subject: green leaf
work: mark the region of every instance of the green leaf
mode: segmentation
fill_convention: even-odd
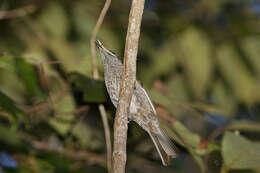
[[[211,98],[214,98],[215,102],[216,100],[217,111],[211,113],[215,114],[218,114],[230,119],[235,115],[235,112],[237,104],[236,101],[232,95],[228,90],[226,90],[224,83],[221,81],[219,80],[215,82],[213,88]]]
[[[63,135],[68,134],[66,133],[70,130],[72,121],[73,121],[74,117],[73,115],[60,114],[56,114],[54,118],[49,119],[48,123],[60,134]]]
[[[101,103],[106,102],[108,98],[104,81],[99,80],[95,80],[87,77],[81,74],[77,73],[71,73],[70,76],[71,81],[76,87],[79,91],[83,92],[84,96],[84,101],[89,102]]]
[[[62,135],[64,135],[70,130],[72,123],[74,120],[75,119],[75,115],[73,115],[73,111],[75,110],[75,104],[72,96],[68,94],[62,97],[62,99],[58,100],[57,100],[53,103],[53,107],[55,111],[55,117],[49,119],[49,124]]]
[[[144,81],[147,83],[152,81],[162,75],[166,75],[170,73],[175,68],[177,64],[177,60],[174,54],[173,53],[172,44],[167,42],[165,42],[165,44],[160,47],[159,47],[156,49],[151,50],[150,55],[152,62],[149,66],[149,67],[143,69],[144,73],[143,71]]]
[[[179,102],[188,102],[189,98],[188,90],[185,84],[185,82],[182,76],[180,75],[176,75],[174,78],[174,80],[170,80],[166,85],[168,89],[166,95],[173,100],[177,100]]]
[[[235,134],[230,132],[226,132],[222,141],[222,155],[224,159],[225,166],[229,169],[253,169],[260,170],[260,164],[259,166],[260,160],[260,143],[253,142],[249,140],[242,136],[236,135]]]
[[[74,48],[68,41],[59,39],[50,39],[48,42],[48,48],[50,49],[57,60],[58,61],[62,62],[62,67],[63,67],[65,71],[70,72],[74,71],[84,73],[85,68],[88,67],[90,63],[85,61],[86,60],[82,57],[81,59],[77,51]]]
[[[5,127],[5,126],[0,125],[0,141],[8,145],[14,146],[18,146],[22,144],[19,138],[20,137],[16,135],[18,134],[14,131],[10,129]]]
[[[13,56],[7,55],[0,58],[0,83],[1,81],[0,90],[3,92],[11,98],[15,100],[20,103],[23,103],[24,101],[24,96],[26,93],[24,84],[21,81],[21,80],[17,74],[17,70],[15,66],[15,59]]]
[[[200,136],[197,134],[190,132],[181,122],[177,121],[174,124],[174,128],[175,130],[185,143],[185,144],[195,148],[200,142]]]
[[[173,95],[175,94],[173,94],[168,91],[164,93],[158,91],[154,89],[148,91],[148,94],[153,101],[158,104],[165,108],[170,112],[176,117],[179,118],[183,117],[184,112],[186,115],[187,108],[190,109],[192,108],[190,106],[186,106],[187,102],[178,101],[180,100]],[[195,113],[195,111],[192,112]]]
[[[201,32],[195,28],[191,28],[185,32],[180,38],[180,43],[183,56],[179,56],[179,60],[184,68],[184,72],[185,72],[188,78],[188,81],[195,96],[199,98],[205,98],[206,90],[212,76],[213,68],[212,69],[213,63],[211,56],[211,43],[205,35]]]
[[[0,60],[0,69],[4,69],[10,71],[10,72],[14,72],[15,70],[15,68],[13,66],[13,61],[14,61],[12,56],[6,55],[4,56],[0,56],[1,57]]]
[[[32,97],[39,97],[43,96],[43,93],[40,88],[38,84],[38,77],[34,66],[26,62],[24,59],[20,58],[16,58],[15,60],[16,64],[16,70],[18,75],[23,82],[27,91],[27,94]]]
[[[205,173],[206,171],[206,166],[203,161],[202,157],[196,154],[190,149],[188,149],[191,155],[198,166],[199,166],[201,173]]]
[[[85,37],[89,37],[90,33],[92,33],[96,21],[95,20],[93,17],[94,16],[89,15],[88,11],[87,6],[82,4],[83,3],[79,1],[73,6],[72,11],[73,9],[73,16],[72,16],[74,19],[76,28],[75,26],[75,28],[79,34]]]
[[[2,151],[9,150],[13,152],[17,151],[21,151],[25,152],[29,150],[27,149],[31,149],[31,145],[27,139],[25,138],[29,136],[26,135],[28,134],[22,133],[12,128],[4,126],[6,125],[0,124],[0,137],[1,149]]]
[[[67,33],[68,27],[68,22],[65,10],[63,8],[60,4],[52,2],[46,7],[45,8],[45,9],[38,20],[42,23],[43,27],[46,29],[47,33],[51,35],[52,36],[63,39],[65,38]]]
[[[102,141],[98,140],[95,139],[97,135],[97,132],[93,133],[93,128],[92,128],[88,125],[85,123],[81,121],[79,121],[75,126],[72,133],[79,139],[81,145],[88,148],[92,150],[94,150],[98,149],[102,147],[104,143]]]
[[[157,102],[159,104],[164,106],[165,107],[169,107],[167,106],[172,105],[172,101],[167,97],[160,92],[159,92],[155,90],[150,90],[149,93],[149,95],[152,99],[153,100]]]
[[[62,99],[58,100],[57,100],[53,103],[53,107],[57,113],[66,114],[71,114],[75,109],[75,103],[73,98],[72,95],[68,94],[62,97]]]
[[[256,98],[255,97],[256,93],[255,92],[256,83],[253,77],[250,73],[248,68],[247,68],[239,55],[232,46],[233,45],[227,44],[222,44],[217,50],[217,59],[216,57],[219,67],[219,68],[222,74],[225,78],[227,82],[231,87],[234,94],[238,100],[248,104],[253,104]]]
[[[199,145],[200,141],[201,140],[199,135],[191,132],[179,121],[175,120],[173,125],[169,127],[169,124],[166,124],[165,121],[160,121],[160,123],[162,127],[167,133],[167,134],[180,144],[186,148],[188,148],[187,149],[199,167],[202,173],[205,173],[206,168],[205,167],[202,157],[197,153],[196,152],[195,147],[197,147]],[[161,120],[160,118],[159,120]]]
[[[12,114],[17,116],[24,113],[23,112],[23,111],[18,108],[13,100],[11,99],[6,95],[0,91],[0,111],[5,111]]]
[[[245,39],[244,39],[242,43],[243,50],[246,52],[248,56],[247,57],[254,69],[258,74],[259,76],[260,74],[260,63],[259,59],[260,53],[260,43],[259,38],[255,37],[249,37]]]

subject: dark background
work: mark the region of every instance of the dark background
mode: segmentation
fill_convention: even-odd
[[[162,127],[173,140],[179,151],[179,156],[167,167],[163,167],[152,141],[146,133],[134,123],[129,123],[127,172],[195,173],[199,172],[216,173],[243,173],[260,172],[260,127],[259,122],[260,116],[260,2],[255,0],[216,0],[212,1],[202,0],[146,0],[142,24],[137,62],[137,76],[147,90],[155,105]],[[98,80],[93,80],[90,50],[90,36],[105,1],[99,0],[0,0],[0,173],[19,172],[51,173],[82,172],[106,172],[106,150],[103,125],[97,107],[98,103],[103,103],[106,108],[112,135],[113,120],[115,109],[108,98],[102,77]],[[113,0],[98,36],[106,47],[114,51],[119,57],[123,56],[128,17],[131,2],[124,0]],[[103,66],[98,52],[98,67],[103,77]]]

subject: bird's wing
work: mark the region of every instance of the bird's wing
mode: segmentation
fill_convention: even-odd
[[[151,100],[146,91],[143,87],[141,87],[144,93],[146,98],[149,103],[149,105],[150,105],[152,109],[154,114],[156,114],[156,111]]]
[[[152,102],[146,91],[141,85],[137,80],[135,85],[138,93],[138,89],[140,92],[139,94],[143,96],[141,97],[145,100],[144,101],[148,103],[151,108],[153,113],[156,114],[157,114]]]

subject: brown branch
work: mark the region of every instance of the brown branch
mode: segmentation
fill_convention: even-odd
[[[92,36],[90,41],[91,49],[92,61],[93,75],[94,79],[98,79],[99,77],[97,66],[96,56],[95,47],[95,42],[97,33],[103,22],[104,18],[111,3],[111,0],[106,0],[106,1],[98,19],[93,31]],[[112,165],[111,160],[112,162],[112,150],[111,139],[110,130],[107,118],[107,115],[103,104],[99,104],[99,106],[98,106],[101,116],[104,128],[105,134],[106,143],[107,153],[107,168],[109,173],[111,172]]]
[[[97,66],[96,56],[95,47],[95,42],[97,34],[98,31],[101,26],[101,25],[103,22],[105,16],[110,5],[111,1],[112,0],[106,0],[105,4],[101,12],[97,22],[94,28],[91,39],[90,43],[91,47],[92,62],[93,70],[93,77],[96,79],[100,78],[99,77]]]
[[[20,8],[8,11],[0,11],[0,20],[3,19],[8,19],[12,18],[23,17],[34,12],[36,8],[34,7],[36,6],[30,5]]]
[[[126,42],[124,58],[124,69],[122,77],[119,97],[119,101],[117,107],[117,111],[115,116],[114,127],[114,139],[113,164],[113,173],[125,173],[126,157],[127,129],[128,131],[127,117],[129,112],[131,99],[132,97],[134,84],[136,80],[136,60],[138,49],[138,44],[143,11],[144,5],[145,0],[133,0],[131,8],[129,17],[129,21],[126,39]]]
[[[90,162],[94,163],[98,163],[103,166],[104,164],[105,159],[104,155],[92,153],[88,151],[83,151],[81,150],[77,151],[73,149],[70,149],[62,147],[59,146],[59,147],[50,146],[47,142],[37,141],[33,141],[32,144],[33,148],[37,149],[38,150],[44,150],[52,152],[55,152],[70,158],[75,159],[82,160],[86,160],[86,159]]]

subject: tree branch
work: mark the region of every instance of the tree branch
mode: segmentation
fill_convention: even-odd
[[[0,11],[0,20],[4,19],[8,19],[20,17],[23,17],[32,13],[36,10],[35,6],[31,5],[26,6],[21,8],[18,8],[13,10],[7,11]]]
[[[88,161],[93,163],[97,163],[103,166],[105,166],[105,155],[92,153],[88,151],[84,151],[82,150],[78,151],[74,149],[69,148],[65,148],[61,146],[53,147],[55,146],[50,146],[48,142],[36,141],[32,141],[32,147],[38,150],[45,150],[51,152],[55,152],[65,156],[73,159],[84,160],[88,160]]]
[[[118,104],[114,124],[114,139],[113,164],[113,173],[125,173],[126,155],[127,131],[128,129],[127,118],[129,111],[131,99],[132,97],[134,84],[136,80],[136,59],[138,48],[138,44],[140,32],[140,29],[142,17],[144,5],[145,0],[133,0],[131,8],[129,17],[129,21],[126,39],[126,42],[124,58],[124,70],[122,76],[121,85]]]
[[[98,73],[96,57],[95,46],[95,42],[97,33],[100,27],[103,22],[103,20],[111,3],[111,0],[106,0],[105,4],[101,12],[97,22],[94,28],[90,42],[91,47],[92,63],[93,71],[93,75],[94,79],[98,79],[99,77],[99,73]],[[108,172],[111,172],[112,165],[111,160],[112,162],[112,150],[111,141],[110,130],[107,118],[107,115],[103,104],[99,104],[99,106],[98,106],[101,116],[103,123],[105,134],[106,143],[107,151],[107,166]]]

